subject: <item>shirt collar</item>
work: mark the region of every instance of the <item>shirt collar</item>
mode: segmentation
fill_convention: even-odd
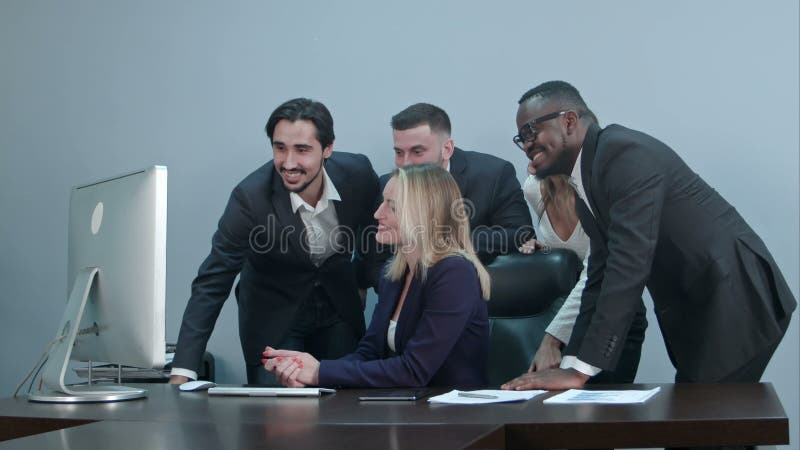
[[[572,171],[570,175],[570,180],[578,186],[583,186],[582,179],[581,168],[582,152],[582,148],[581,148],[578,155]]]
[[[575,189],[578,195],[582,200],[588,204],[587,198],[582,177],[582,162],[582,148],[581,148],[572,171],[570,175],[569,182]]]
[[[323,182],[323,190],[322,195],[315,208],[304,201],[298,193],[292,192],[289,194],[293,211],[295,214],[300,207],[304,207],[307,211],[319,213],[325,210],[328,206],[330,201],[342,201],[339,193],[323,166],[322,170]]]

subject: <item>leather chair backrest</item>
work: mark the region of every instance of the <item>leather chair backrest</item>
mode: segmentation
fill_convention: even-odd
[[[491,386],[497,386],[527,371],[547,327],[576,283],[582,264],[574,252],[562,249],[555,249],[548,253],[538,252],[530,255],[518,253],[498,256],[487,268],[492,278],[491,296],[488,305],[490,328],[489,369],[488,378]]]

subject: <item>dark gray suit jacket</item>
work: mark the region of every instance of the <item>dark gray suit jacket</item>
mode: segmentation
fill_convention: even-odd
[[[491,260],[495,255],[516,252],[518,247],[531,238],[535,237],[530,214],[512,164],[500,158],[487,154],[455,148],[451,158],[449,170],[457,184],[467,205],[472,236],[476,251],[483,261]]]
[[[648,135],[616,125],[601,129],[593,124],[584,139],[581,160],[581,175],[594,218],[585,210],[580,220],[591,239],[589,274],[575,331],[566,352],[602,369],[614,369],[644,286],[650,291],[667,348],[678,372],[695,381],[715,381],[732,372],[780,341],[796,302],[767,248],[736,210],[684,163],[677,154],[664,144]]]
[[[378,190],[378,178],[365,155],[335,152],[325,163],[325,168],[341,197],[341,201],[333,201],[341,230],[348,231],[342,251],[330,257],[318,268],[311,262],[304,234],[305,227],[299,215],[292,212],[289,194],[271,161],[250,174],[234,189],[214,235],[210,254],[202,264],[192,285],[192,293],[183,317],[173,366],[197,370],[220,310],[228,297],[235,277],[241,275],[235,290],[238,304],[240,338],[246,364],[259,364],[265,345],[277,345],[287,330],[301,301],[312,297],[314,288],[321,286],[329,296],[337,312],[359,336],[363,335],[365,327],[358,287],[367,285],[362,270],[357,269],[352,257],[364,230],[373,223],[372,210]]]

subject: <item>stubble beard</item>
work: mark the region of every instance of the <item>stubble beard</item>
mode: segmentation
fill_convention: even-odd
[[[293,188],[287,187],[284,180],[284,186],[288,191],[293,192],[299,194],[306,190],[320,175],[323,171],[324,163],[324,157],[320,164],[319,169],[315,175],[309,180],[297,187]],[[303,173],[307,173],[307,171],[303,169],[299,170]],[[281,172],[287,172],[283,169],[281,169]]]
[[[568,151],[567,150],[567,145],[566,136],[562,135],[561,146],[558,157],[554,160],[551,166],[545,169],[538,169],[534,177],[538,180],[541,181],[552,175],[570,175],[572,169],[571,164],[571,159]]]

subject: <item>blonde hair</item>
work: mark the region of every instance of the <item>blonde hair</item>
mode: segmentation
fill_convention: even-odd
[[[428,269],[445,257],[459,255],[470,261],[477,271],[483,298],[488,300],[490,293],[490,276],[476,255],[471,241],[469,223],[461,194],[455,181],[448,171],[436,164],[424,164],[395,169],[393,176],[396,181],[396,196],[395,203],[401,240],[394,257],[390,263],[385,274],[386,278],[395,281],[402,279],[408,264],[407,255],[410,247],[419,254],[417,272],[424,281]]]
[[[569,183],[569,177],[565,175],[552,175],[545,178],[541,183],[542,202],[546,209],[550,204],[558,217],[577,222],[578,220],[576,209],[574,203],[575,190]]]

